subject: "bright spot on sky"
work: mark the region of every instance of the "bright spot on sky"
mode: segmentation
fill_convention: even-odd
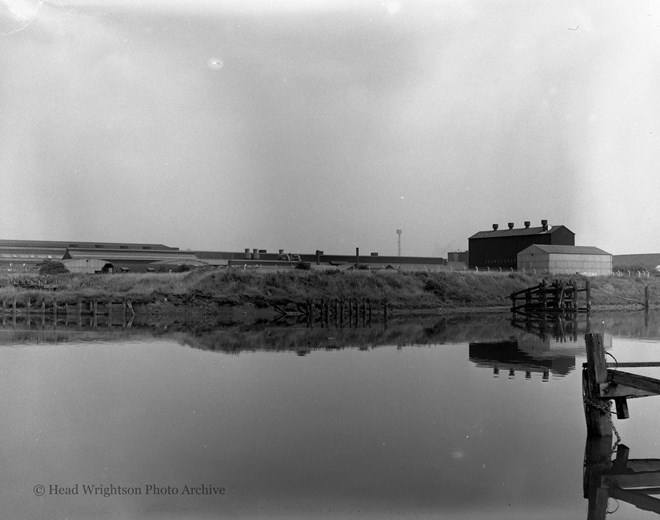
[[[218,70],[222,68],[223,68],[224,64],[222,60],[218,58],[213,58],[209,59],[208,64],[209,68]]]
[[[396,1],[391,1],[385,3],[386,10],[389,15],[393,15],[398,13],[400,11],[401,7],[400,3]]]
[[[23,21],[28,21],[34,18],[37,14],[42,0],[1,0],[6,6],[9,12],[16,20]]]

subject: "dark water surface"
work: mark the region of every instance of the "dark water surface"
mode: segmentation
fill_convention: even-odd
[[[512,326],[506,317],[429,319],[346,330],[296,327],[239,327],[204,332],[180,330],[90,330],[4,329],[0,335],[2,471],[0,481],[4,518],[132,519],[289,518],[470,518],[589,518],[583,478],[586,433],[581,396],[585,322],[563,339],[548,328],[546,337]],[[620,361],[660,360],[660,335],[654,319],[641,314],[593,316],[589,330],[613,333],[611,353]],[[660,459],[659,425],[660,397],[630,400],[630,419],[615,422],[632,459]],[[656,518],[655,514],[610,498],[608,518]],[[652,368],[644,373],[660,377]]]

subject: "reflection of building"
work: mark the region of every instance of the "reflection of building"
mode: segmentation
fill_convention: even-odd
[[[534,244],[559,245],[574,245],[575,239],[575,234],[564,226],[549,226],[546,220],[541,220],[541,227],[531,227],[529,221],[524,222],[524,228],[515,228],[513,223],[508,223],[508,229],[499,230],[498,225],[494,223],[492,231],[480,231],[469,238],[469,266],[473,268],[506,269],[517,269],[517,254],[524,249]]]
[[[500,371],[508,371],[509,376],[513,377],[516,371],[524,372],[526,378],[530,378],[532,373],[542,373],[544,382],[548,380],[550,373],[560,377],[564,376],[575,369],[575,352],[566,352],[535,349],[534,356],[520,348],[518,341],[473,343],[469,344],[469,359],[478,367],[491,367],[495,376],[499,375]],[[535,345],[537,349],[540,345]]]
[[[545,272],[552,274],[573,274],[578,273],[592,275],[610,275],[612,271],[612,255],[596,247],[534,244],[524,249],[517,254],[517,263],[518,269],[535,270],[540,273]]]

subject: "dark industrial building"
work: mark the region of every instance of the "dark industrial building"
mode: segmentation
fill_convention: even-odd
[[[542,220],[540,227],[531,227],[530,221],[525,221],[523,228],[515,228],[513,223],[508,223],[508,229],[499,229],[498,224],[493,224],[492,230],[478,232],[469,238],[469,244],[468,259],[470,268],[489,269],[517,269],[517,254],[529,246],[536,244],[573,246],[575,242],[575,234],[563,225],[555,226],[549,226],[547,220]]]

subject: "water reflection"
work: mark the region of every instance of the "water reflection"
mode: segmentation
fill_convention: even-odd
[[[630,504],[638,509],[660,515],[660,500],[652,495],[660,495],[660,458],[630,459],[630,448],[620,443],[613,452],[610,438],[588,438],[586,442],[583,485],[584,498],[588,500],[588,520],[604,520],[606,515],[615,513],[619,510],[621,501]]]
[[[278,326],[270,322],[211,324],[190,321],[134,322],[129,329],[104,322],[57,324],[26,322],[0,329],[0,344],[7,348],[0,348],[0,406],[3,461],[10,470],[0,474],[0,498],[20,497],[10,503],[9,518],[67,517],[72,518],[105,518],[109,511],[134,519],[140,511],[153,511],[152,518],[383,518],[585,518],[587,510],[583,494],[584,421],[579,378],[574,368],[584,348],[581,341],[561,341],[512,326],[508,316],[436,316],[410,320],[391,320],[387,325],[351,328]],[[225,498],[140,495],[97,499],[48,496],[37,501],[31,492],[37,483],[145,486],[223,485],[228,489]],[[653,403],[645,403],[621,429],[623,439],[642,449],[653,449],[653,434],[644,423]],[[631,335],[645,330],[631,313],[629,322],[619,316],[600,315],[590,326],[604,330],[611,324]],[[513,369],[515,379],[492,378],[490,363],[499,363],[503,374]],[[554,384],[530,384],[518,371],[540,381],[546,369]]]
[[[554,376],[561,377],[567,375],[575,369],[575,353],[567,352],[554,352],[550,350],[535,350],[533,344],[515,341],[470,343],[469,348],[469,359],[478,367],[491,368],[495,377],[499,376],[501,371],[508,372],[508,377],[513,378],[517,372],[524,372],[525,378],[530,379],[533,373],[540,373],[544,382],[548,381],[551,372]],[[578,345],[576,341],[574,349],[578,350]],[[581,344],[582,352],[584,349],[584,343]],[[531,352],[527,350],[532,346]]]

